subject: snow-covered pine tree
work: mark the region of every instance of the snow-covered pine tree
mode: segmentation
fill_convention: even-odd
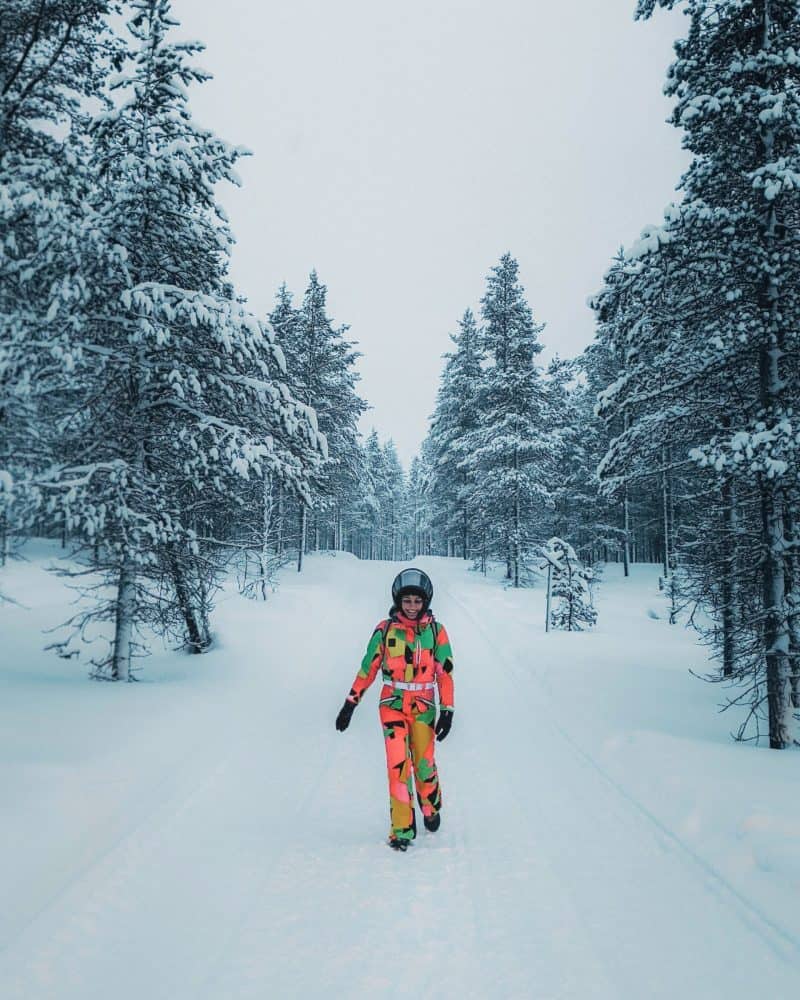
[[[389,466],[386,445],[381,442],[379,436],[373,439],[370,435],[367,444],[367,451],[372,481],[374,485],[376,505],[376,515],[373,550],[373,558],[382,559],[390,558],[392,532],[390,523],[393,485],[392,479],[393,471]]]
[[[593,385],[600,390],[598,411],[608,424],[608,449],[599,467],[603,497],[622,500],[629,549],[636,556],[637,534],[654,531],[656,555],[663,563],[663,587],[672,597],[671,621],[684,595],[711,608],[721,621],[707,634],[710,642],[718,643],[725,677],[734,675],[734,658],[745,675],[753,671],[745,655],[734,605],[752,585],[753,577],[739,579],[746,540],[730,528],[754,508],[742,489],[734,490],[730,475],[700,476],[690,451],[731,421],[741,402],[732,362],[716,334],[725,318],[720,296],[709,293],[726,249],[696,227],[683,227],[679,210],[671,206],[663,229],[649,231],[616,261],[606,277],[606,287],[595,301],[599,322],[591,370]],[[751,551],[750,566],[759,559],[756,551]],[[681,584],[671,577],[678,570]]]
[[[533,551],[541,519],[550,500],[554,441],[548,427],[546,391],[534,358],[542,350],[537,338],[543,327],[535,323],[518,278],[518,262],[506,253],[490,273],[482,303],[484,342],[488,363],[482,377],[477,401],[478,425],[468,439],[470,455],[464,463],[480,497],[482,523],[477,527],[489,553],[507,563],[507,577],[516,588],[524,582],[528,559]]]
[[[433,499],[433,493],[435,482],[435,452],[430,432],[423,441],[416,466],[417,476],[414,484],[419,496],[416,508],[418,516],[416,520],[417,536],[417,552],[424,555],[437,554],[445,551],[443,537],[438,525],[436,508]]]
[[[622,561],[625,577],[629,575],[631,552],[637,546],[636,526],[631,524],[631,500],[627,483],[623,481],[618,491],[601,491],[597,471],[603,457],[608,451],[611,441],[625,426],[619,415],[599,417],[596,411],[597,398],[620,374],[612,346],[613,338],[605,337],[600,327],[595,341],[588,346],[579,359],[579,369],[585,380],[585,391],[583,397],[582,440],[591,442],[591,490],[595,495],[595,500],[583,519],[584,525],[591,525],[591,533],[603,561]],[[613,275],[624,260],[624,254],[616,260],[609,275]],[[607,282],[613,287],[615,282],[607,276]]]
[[[423,496],[424,478],[421,456],[417,455],[412,460],[407,479],[407,514],[409,537],[408,554],[411,558],[422,551],[422,541],[424,518],[426,504]]]
[[[577,362],[562,359],[557,354],[548,366],[545,376],[549,422],[549,428],[553,435],[554,465],[555,476],[551,484],[552,523],[559,536],[575,544],[577,535],[580,529],[577,514],[579,499],[579,480],[583,477],[589,478],[590,473],[586,466],[586,454],[583,444],[587,429],[581,422],[582,413],[577,408],[578,393],[574,384],[578,370]]]
[[[718,383],[729,382],[728,398],[712,434],[705,434],[690,454],[723,491],[741,483],[743,493],[755,492],[759,502],[758,536],[761,601],[749,624],[760,640],[752,650],[762,679],[753,690],[753,704],[766,701],[770,747],[780,749],[792,744],[792,717],[796,702],[800,653],[793,623],[798,594],[794,558],[800,466],[796,421],[800,390],[800,248],[796,239],[800,217],[800,12],[794,0],[657,0],[638,0],[637,17],[649,18],[657,7],[684,6],[691,21],[687,38],[676,43],[676,60],[669,72],[666,91],[676,98],[673,120],[694,158],[683,180],[684,201],[669,219],[684,254],[678,263],[659,252],[656,259],[671,263],[670,281],[695,301],[693,354],[701,356],[708,373],[719,371]]]
[[[289,384],[294,395],[316,411],[320,432],[326,437],[328,448],[327,458],[313,476],[311,505],[299,505],[297,512],[300,555],[298,565],[302,564],[302,551],[308,547],[340,548],[343,528],[358,497],[358,420],[367,407],[355,389],[360,377],[354,367],[360,354],[345,337],[347,326],[335,327],[327,312],[327,288],[312,270],[300,309],[295,310],[285,284],[279,291],[275,307],[270,317],[287,360]]]
[[[587,353],[582,358],[566,360],[556,356],[549,365],[545,377],[548,407],[549,428],[553,439],[553,453],[551,494],[552,508],[549,524],[559,537],[573,545],[579,557],[590,565],[599,560],[610,560],[619,556],[620,536],[609,523],[614,516],[608,502],[600,495],[596,468],[605,451],[606,439],[603,422],[594,415],[595,394],[587,377]]]
[[[475,518],[473,470],[470,460],[470,437],[478,427],[478,394],[482,372],[483,353],[480,332],[471,309],[467,309],[460,320],[458,333],[450,336],[455,348],[447,354],[430,430],[430,442],[433,459],[429,494],[434,522],[437,526],[438,548],[449,555],[459,551],[463,558],[470,558],[473,523]]]
[[[113,586],[114,596],[88,613],[114,622],[113,647],[97,669],[113,679],[129,678],[135,631],[142,625],[183,623],[191,648],[207,646],[208,587],[203,575],[213,561],[202,549],[226,507],[237,502],[249,477],[271,473],[305,496],[309,470],[321,445],[309,408],[296,403],[278,379],[285,363],[269,329],[255,320],[233,296],[226,276],[231,236],[213,194],[219,180],[238,182],[233,167],[240,153],[192,121],[185,88],[208,77],[187,61],[203,47],[198,43],[170,43],[168,33],[175,24],[168,0],[133,0],[128,27],[133,40],[129,69],[113,81],[117,105],[93,122],[95,187],[89,208],[106,250],[91,273],[75,276],[86,293],[78,319],[68,300],[54,298],[52,312],[74,328],[78,423],[63,430],[60,461],[48,480],[52,507],[94,544],[98,568]],[[172,597],[164,608],[165,578]]]
[[[372,559],[379,558],[381,539],[381,501],[383,489],[383,477],[384,457],[377,432],[373,427],[361,450],[362,461],[359,500],[354,517],[353,550],[361,559]]]
[[[384,489],[383,493],[384,525],[384,558],[395,560],[401,558],[404,548],[403,542],[405,531],[404,519],[406,482],[404,472],[393,440],[389,438],[383,448]]]
[[[611,381],[601,391],[598,413],[609,422],[610,445],[599,469],[604,496],[623,502],[624,532],[630,550],[633,532],[632,513],[638,506],[639,518],[656,526],[665,577],[674,556],[673,535],[655,499],[668,493],[675,473],[689,465],[687,454],[702,423],[712,426],[713,412],[698,397],[703,374],[691,346],[690,313],[680,316],[668,307],[676,305],[679,293],[673,284],[655,280],[651,268],[653,253],[669,242],[670,232],[668,228],[657,235],[640,239],[625,256],[616,258],[606,278],[605,289],[594,303],[598,313],[598,347]],[[675,469],[669,449],[673,448],[682,457]]]
[[[594,576],[593,571],[582,564],[571,545],[558,537],[553,537],[548,540],[541,550],[550,570],[550,628],[571,631],[581,631],[596,624],[597,615],[592,603],[591,586]]]
[[[275,588],[278,570],[292,559],[291,549],[295,534],[296,512],[302,495],[286,483],[285,477],[277,476],[270,470],[264,470],[259,480],[253,479],[245,486],[245,494],[234,513],[229,527],[228,540],[232,550],[237,552],[239,590],[245,595],[265,600]],[[284,284],[278,292],[276,306],[268,319],[275,336],[275,347],[285,360],[284,344],[292,344],[289,327],[300,318],[293,306],[291,294]],[[298,463],[301,468],[308,464],[308,458],[294,448],[291,436],[285,436],[283,441],[284,457]],[[313,463],[317,468],[323,459],[321,454]],[[316,417],[309,408],[307,415],[312,422]],[[309,483],[307,500],[314,496]],[[288,388],[288,366],[283,374]]]
[[[110,60],[115,58],[115,43],[104,18],[118,4],[99,0],[77,3],[72,0],[18,0],[0,5],[0,473],[6,486],[0,496],[0,546],[5,554],[12,533],[21,535],[29,529],[37,507],[36,477],[53,462],[48,437],[50,428],[69,411],[61,406],[72,382],[71,327],[53,314],[52,300],[84,294],[71,280],[85,246],[93,240],[82,210],[89,182],[87,168],[86,107],[100,98],[100,85]]]

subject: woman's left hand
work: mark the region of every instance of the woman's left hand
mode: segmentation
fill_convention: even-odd
[[[452,709],[442,709],[439,714],[435,729],[435,734],[438,741],[444,740],[450,731],[452,725],[453,713]]]

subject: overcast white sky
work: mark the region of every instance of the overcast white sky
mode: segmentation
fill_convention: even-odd
[[[198,61],[216,77],[192,94],[195,118],[231,142],[248,146],[256,155],[240,163],[244,189],[219,191],[237,237],[232,276],[259,315],[267,313],[282,280],[301,298],[312,267],[329,287],[329,312],[363,351],[361,393],[373,407],[362,424],[394,438],[404,465],[417,453],[433,409],[443,353],[465,307],[477,310],[486,275],[506,250],[516,256],[535,319],[544,323],[545,358],[578,354],[593,336],[593,320],[587,306],[619,244],[630,244],[646,223],[659,222],[686,162],[677,131],[664,123],[671,107],[661,93],[674,39],[684,31],[685,17],[661,12],[652,22],[633,22],[634,0],[403,0],[173,0],[180,36],[204,40],[208,49]]]

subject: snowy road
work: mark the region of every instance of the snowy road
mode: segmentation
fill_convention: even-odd
[[[422,835],[406,856],[385,847],[387,811],[382,744],[373,687],[346,734],[336,734],[332,722],[352,679],[371,627],[385,609],[381,598],[395,567],[322,557],[311,561],[305,580],[290,578],[266,608],[231,596],[221,605],[222,645],[178,698],[153,683],[89,698],[116,738],[107,771],[90,761],[65,776],[72,804],[36,834],[36,851],[26,852],[19,832],[4,873],[14,882],[0,937],[0,996],[17,1000],[211,1000],[276,997],[477,997],[595,1000],[793,997],[800,951],[797,927],[775,917],[642,800],[640,786],[610,770],[578,721],[586,706],[546,679],[554,649],[536,627],[510,615],[506,596],[452,561],[425,560],[437,585],[436,613],[450,631],[456,656],[456,722],[438,753],[445,800],[442,830]],[[86,745],[102,756],[85,709],[75,720],[86,730]],[[33,770],[27,808],[35,816],[37,771]]]

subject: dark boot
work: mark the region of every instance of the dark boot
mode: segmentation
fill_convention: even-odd
[[[425,828],[429,831],[434,832],[440,828],[441,818],[440,813],[438,812],[430,816],[423,816]]]
[[[388,845],[395,850],[404,852],[407,851],[409,845],[409,841],[395,837],[390,837],[388,841]]]

